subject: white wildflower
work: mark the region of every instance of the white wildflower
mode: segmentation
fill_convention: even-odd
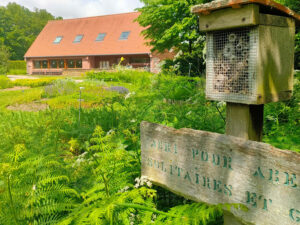
[[[192,112],[193,111],[188,111],[190,112],[186,113],[186,115],[190,115]]]
[[[80,157],[84,157],[88,152],[85,152],[81,154]]]
[[[152,187],[152,183],[149,181],[146,182],[147,186],[151,188]]]
[[[34,184],[32,188],[33,191],[37,190],[36,189],[36,185]]]
[[[114,131],[115,130],[111,129],[107,132],[107,135],[109,135],[113,133]]]
[[[217,105],[218,107],[222,107],[226,105],[226,102],[222,101],[220,102],[218,102]]]
[[[118,193],[122,193],[127,191],[129,188],[129,186],[125,186],[125,187],[118,191]]]
[[[146,176],[141,176],[141,183],[139,183],[143,186],[147,181],[148,180]]]
[[[124,98],[127,99],[131,96],[131,92],[127,93],[129,94],[126,94]]]

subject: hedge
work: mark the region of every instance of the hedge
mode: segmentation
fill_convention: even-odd
[[[14,69],[21,70],[26,70],[26,61],[22,60],[17,60],[13,61],[9,61],[8,64],[8,70],[16,70]]]

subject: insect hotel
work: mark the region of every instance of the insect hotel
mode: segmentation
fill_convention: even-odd
[[[299,25],[300,16],[288,8],[271,0],[218,0],[205,4],[197,5],[192,8],[192,12],[199,15],[199,27],[201,31],[207,32],[206,89],[206,95],[207,99],[227,102],[227,116],[226,133],[230,135],[237,136],[252,140],[260,141],[262,136],[263,112],[263,104],[291,99],[293,88],[294,59],[295,25]]]
[[[300,16],[284,6],[272,1],[258,0],[221,0],[193,7],[192,12],[199,14],[199,26],[201,31],[207,32],[207,79],[206,94],[208,99],[222,101],[249,104],[262,104],[289,99],[292,95],[293,85],[294,51],[295,21],[299,22]]]

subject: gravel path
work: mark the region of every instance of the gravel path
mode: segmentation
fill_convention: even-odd
[[[8,78],[12,81],[14,81],[18,79],[38,79],[38,77],[34,77],[29,75],[7,75]],[[76,83],[80,83],[84,81],[83,80],[79,80],[73,79]]]
[[[14,81],[18,79],[37,79],[39,78],[35,77],[24,75],[7,75],[7,76],[10,80]]]

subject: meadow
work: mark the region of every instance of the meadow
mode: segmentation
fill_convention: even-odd
[[[80,78],[84,81],[77,83],[73,78],[57,77],[43,77],[33,80],[22,80],[10,81],[4,76],[0,77],[0,225],[21,224],[131,224],[222,224],[222,209],[229,205],[210,205],[192,202],[153,185],[140,174],[140,149],[139,124],[144,120],[178,128],[184,127],[215,132],[224,133],[225,121],[225,103],[205,100],[205,79],[160,74],[156,75],[143,71],[121,69],[116,71],[96,73],[90,72]],[[264,141],[280,148],[300,152],[299,128],[300,72],[295,77],[294,97],[286,102],[273,103],[265,105],[264,126]],[[6,90],[15,86],[23,88],[19,90]],[[80,89],[82,101],[79,108]]]

